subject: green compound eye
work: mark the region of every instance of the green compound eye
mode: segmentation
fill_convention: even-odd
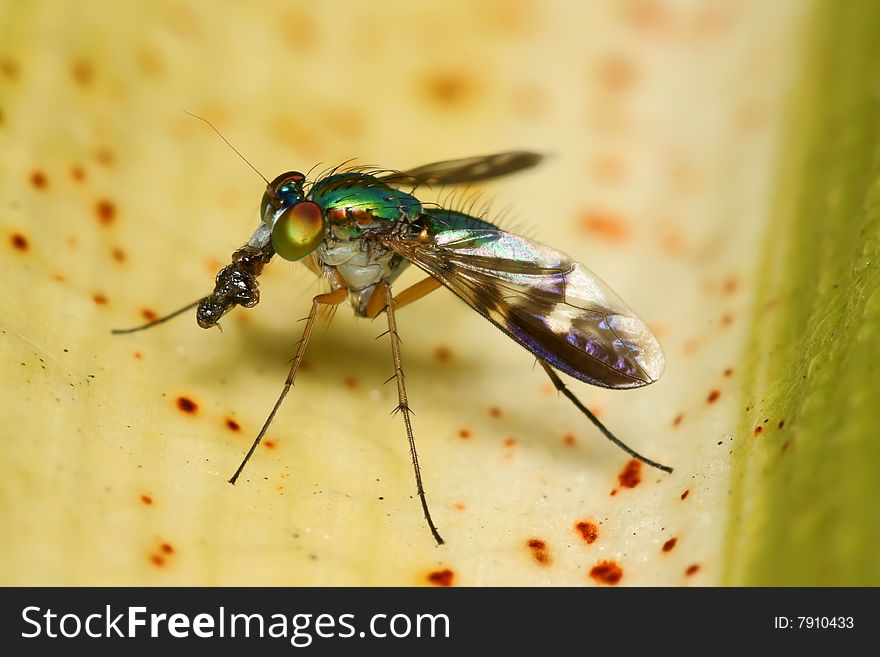
[[[276,253],[284,259],[293,261],[298,260],[308,255],[320,245],[324,238],[325,220],[319,204],[309,201],[302,201],[284,210],[278,218],[273,228],[271,240]]]

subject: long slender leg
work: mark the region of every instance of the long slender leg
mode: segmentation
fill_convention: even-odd
[[[567,387],[549,364],[540,359],[539,362],[547,373],[556,389],[566,397],[597,427],[604,436],[627,453],[642,462],[650,466],[664,471],[670,473],[674,470],[670,467],[656,462],[640,454],[629,447],[608,430],[600,420],[584,405],[577,398]]]
[[[409,407],[405,385],[405,379],[401,363],[399,341],[395,316],[395,304],[390,285],[384,281],[379,285],[383,292],[389,330],[399,402],[395,412],[400,412],[404,420],[414,470],[418,493],[426,520],[430,530],[438,545],[444,543],[431,517],[421,477],[417,453],[410,418],[411,411]]]
[[[171,313],[141,325],[125,329],[114,329],[110,332],[113,334],[123,334],[141,331],[163,323],[173,318],[198,306],[205,298],[201,298]]]
[[[430,276],[403,290],[397,295],[394,298],[396,309],[399,309],[416,301],[442,286],[438,280]],[[373,319],[377,317],[384,309],[386,304],[385,295],[380,286],[376,288],[368,302],[365,309],[365,314],[368,318]]]
[[[292,386],[308,345],[319,309],[321,305],[335,306],[343,302],[346,298],[347,292],[346,288],[340,288],[332,292],[315,296],[311,307],[297,352],[286,380],[283,389],[265,422],[239,466],[228,482],[234,485],[255,450],[260,443],[284,399]]]

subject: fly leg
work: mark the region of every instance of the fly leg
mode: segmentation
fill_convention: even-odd
[[[405,385],[405,379],[401,364],[399,340],[394,312],[396,303],[389,284],[384,281],[378,285],[383,294],[383,299],[388,321],[388,332],[390,337],[395,374],[394,374],[397,384],[399,403],[394,412],[400,412],[404,421],[416,480],[417,490],[426,521],[433,536],[438,545],[445,543],[431,517],[422,481],[415,442],[412,429],[410,415],[411,411],[409,405]]]
[[[619,439],[608,429],[604,425],[568,388],[549,364],[539,358],[539,362],[550,378],[555,388],[571,401],[601,432],[604,436],[627,453],[636,459],[652,467],[671,473],[674,470],[670,467],[651,460],[632,449]]]
[[[310,310],[299,346],[283,388],[268,417],[242,461],[232,477],[228,480],[230,484],[235,484],[238,478],[257,447],[260,443],[294,382],[308,345],[320,306],[336,306],[345,301],[348,291],[344,288],[340,288],[335,291],[315,296]]]

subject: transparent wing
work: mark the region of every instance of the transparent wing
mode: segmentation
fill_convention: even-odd
[[[494,154],[437,162],[401,172],[392,172],[378,177],[389,185],[444,185],[476,182],[510,174],[536,165],[544,158],[541,154],[525,151],[511,151]]]
[[[463,229],[443,231],[426,240],[412,237],[390,235],[382,238],[385,245],[436,278],[473,308],[538,357],[571,376],[594,385],[611,388],[630,388],[651,384],[662,374],[665,364],[661,347],[647,325],[625,305],[621,299],[597,277],[567,256],[531,240],[499,230]]]

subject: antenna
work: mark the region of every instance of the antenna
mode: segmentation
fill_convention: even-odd
[[[234,147],[212,123],[206,119],[202,117],[184,110],[184,113],[207,124],[241,159],[265,181],[267,185],[271,185],[270,181],[253,165]]]

